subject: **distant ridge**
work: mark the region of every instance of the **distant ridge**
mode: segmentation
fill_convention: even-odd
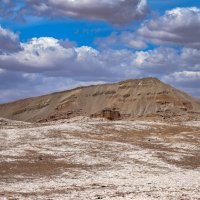
[[[61,92],[54,93],[38,97],[35,97],[4,104],[0,104],[0,117],[17,120],[26,121],[34,121],[41,122],[50,121],[74,117],[75,116],[81,116],[104,117],[111,119],[115,119],[152,116],[163,117],[190,116],[200,116],[200,100],[197,99],[162,82],[156,78],[151,77],[149,78],[124,80],[118,83],[87,86],[81,87]]]

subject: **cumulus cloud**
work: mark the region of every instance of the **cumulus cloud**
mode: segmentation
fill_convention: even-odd
[[[24,14],[33,14],[38,16],[55,17],[60,16],[58,17],[62,17],[83,18],[93,20],[104,20],[116,24],[120,24],[129,23],[135,20],[141,19],[146,15],[148,8],[147,4],[147,0],[100,0],[102,1],[96,0],[40,0],[42,1],[34,0],[26,0],[26,6],[20,11]]]
[[[199,88],[200,82],[200,71],[196,72],[197,71],[183,71],[181,72],[175,72],[164,77],[162,78],[164,79],[169,82],[169,81],[172,82],[176,82],[180,84],[180,83],[184,83],[185,86],[188,87]]]
[[[0,26],[0,54],[7,53],[15,52],[21,50],[21,47],[18,35],[7,29],[5,29]]]
[[[127,50],[119,50],[115,51],[113,50],[99,51],[91,47],[86,46],[78,47],[74,46],[74,47],[63,45],[63,41],[58,40],[54,38],[48,37],[44,37],[42,38],[34,38],[29,41],[25,43],[21,43],[23,50],[21,51],[10,54],[0,55],[0,68],[12,71],[20,71],[26,73],[43,73],[49,76],[58,76],[73,77],[78,80],[96,80],[96,78],[103,80],[110,79],[111,76],[115,77],[115,79],[119,79],[119,77],[126,77],[131,71],[135,71],[131,67],[131,63],[133,58],[133,54]]]
[[[98,38],[95,40],[95,44],[96,44],[102,48],[128,48],[139,49],[143,49],[147,48],[147,45],[143,38],[136,34],[129,32],[123,32],[119,34],[115,33],[112,33],[110,36],[102,38]]]
[[[135,52],[127,49],[104,49],[100,50],[87,46],[75,47],[70,41],[66,40],[67,42],[50,37],[44,37],[40,38],[33,38],[29,41],[25,43],[21,43],[23,50],[7,54],[0,55],[0,68],[5,70],[14,71],[20,71],[24,73],[41,73],[47,76],[74,77],[74,79],[88,81],[99,79],[97,80],[109,80],[111,76],[116,80],[133,76],[145,75],[159,75],[169,74],[178,71],[200,71],[200,49],[184,48],[180,50],[172,48],[156,48],[152,50],[138,51]]]
[[[165,82],[175,85],[185,91],[188,92],[193,95],[196,96],[200,97],[200,87],[199,89],[200,83],[200,71],[183,71],[179,72],[175,72],[171,74],[167,75],[162,78]]]
[[[175,70],[177,70],[177,67],[180,67],[181,63],[180,62],[180,58],[178,54],[177,50],[176,50],[172,48],[157,48],[152,50],[146,51],[137,51],[135,54],[135,58],[133,64],[135,66],[141,70],[142,71],[146,73],[161,75],[172,72]]]
[[[166,11],[163,16],[159,16],[150,20],[146,20],[137,30],[129,31],[124,31],[118,34],[113,32],[110,36],[103,38],[99,38],[94,42],[103,48],[108,47],[112,47],[112,48],[117,46],[136,49],[143,49],[147,48],[149,44],[153,43],[153,44],[169,46],[173,45],[177,45],[195,49],[200,49],[200,42],[199,38],[200,32],[200,9],[196,7],[189,7],[184,8],[177,8],[170,10]]]
[[[188,69],[186,70],[190,70],[192,69],[194,71],[200,71],[200,50],[191,48],[183,48],[182,50],[181,57],[180,59],[186,64],[183,64],[183,68]]]
[[[141,69],[146,71],[147,72],[154,73],[158,72],[159,74],[170,73],[174,71],[196,71],[196,72],[200,71],[200,50],[188,48],[183,48],[179,50],[172,48],[163,47],[159,48],[156,48],[152,50],[144,51],[138,51],[135,53],[134,66],[136,66]]]
[[[200,9],[195,7],[190,7],[192,8],[177,8],[170,10],[166,11],[164,15],[151,20],[144,23],[140,29],[139,28],[138,32],[140,35],[154,43],[159,44],[176,44],[183,45],[189,47],[196,48],[200,48],[200,42],[199,38],[200,32]]]
[[[1,55],[0,58],[0,67],[8,70],[30,72],[41,72],[45,70],[55,70],[59,63],[60,62],[70,61],[70,58],[72,58],[74,54],[74,53],[73,49],[67,49],[60,45],[59,40],[52,38],[34,38],[32,39],[26,43],[21,43],[21,45],[23,49],[22,51],[11,54]]]
[[[176,86],[181,86],[189,89],[194,88],[194,85],[200,85],[200,79],[199,75],[200,69],[200,49],[184,48],[180,50],[172,48],[156,48],[152,50],[138,51],[133,51],[125,49],[104,49],[98,50],[88,46],[77,47],[76,44],[67,40],[60,40],[50,37],[43,37],[41,38],[33,38],[29,41],[21,44],[23,50],[0,55],[0,85],[1,99],[8,100],[10,98],[14,99],[18,97],[14,91],[21,91],[21,97],[25,97],[35,95],[66,89],[70,85],[77,85],[84,82],[88,83],[99,81],[104,81],[108,82],[117,81],[124,79],[151,76],[155,76],[163,80]],[[200,93],[196,93],[195,95],[200,95]],[[11,93],[13,90],[13,96]]]

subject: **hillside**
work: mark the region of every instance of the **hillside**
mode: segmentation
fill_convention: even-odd
[[[155,78],[145,78],[143,79],[128,80],[117,83],[82,87],[66,91],[51,94],[43,96],[30,98],[0,105],[0,117],[16,120],[27,121],[33,121],[42,122],[68,118],[76,116],[87,116],[100,117],[113,115],[113,118],[123,118],[147,116],[153,116],[170,117],[184,115],[200,115],[200,101],[166,84]]]

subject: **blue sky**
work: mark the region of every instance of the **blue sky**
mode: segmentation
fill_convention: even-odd
[[[107,82],[113,82],[130,78],[138,78],[150,76],[156,77],[197,97],[200,97],[200,1],[182,0],[173,1],[165,0],[105,0],[100,2],[96,0],[75,1],[67,0],[63,1],[59,0],[34,0],[30,1],[24,0],[16,1],[6,0],[2,0],[0,8],[0,102],[5,102],[27,97],[41,95],[50,92],[63,90],[81,85],[95,84]]]

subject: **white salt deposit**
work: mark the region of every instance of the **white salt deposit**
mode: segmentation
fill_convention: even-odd
[[[12,175],[2,173],[2,177],[0,180],[0,200],[9,199],[31,200],[40,199],[54,199],[58,200],[69,199],[79,199],[83,200],[94,199],[107,199],[111,200],[132,199],[140,200],[160,199],[164,200],[179,199],[200,199],[200,171],[198,167],[182,163],[183,159],[187,156],[191,156],[200,150],[200,146],[198,142],[194,144],[193,139],[200,136],[198,133],[198,126],[192,122],[184,123],[184,127],[187,126],[191,129],[189,132],[182,130],[176,134],[163,136],[160,130],[168,130],[168,128],[177,126],[177,124],[171,124],[153,121],[120,121],[112,122],[101,119],[91,119],[84,117],[78,117],[68,120],[62,120],[57,122],[33,125],[28,123],[25,127],[18,124],[10,122],[9,129],[3,127],[0,130],[0,170],[6,164],[13,164]],[[45,158],[39,162],[46,163],[45,157],[53,156],[53,160],[48,163],[53,166],[54,162],[74,165],[74,167],[66,167],[61,165],[58,173],[47,175],[33,172],[29,174],[23,173],[15,173],[15,163],[25,160],[24,166],[28,162],[35,163],[29,152],[36,156],[41,155]],[[130,138],[131,141],[127,140],[116,139],[116,131],[122,134],[128,132],[140,131],[142,138]],[[143,133],[149,134],[149,136],[142,136]],[[180,135],[180,142],[178,139]]]

